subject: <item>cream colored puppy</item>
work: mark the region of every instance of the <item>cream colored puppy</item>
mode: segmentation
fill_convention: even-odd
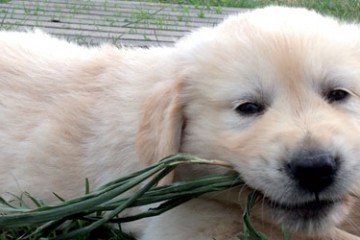
[[[88,177],[94,187],[151,164],[163,157],[176,152],[188,152],[202,157],[228,160],[241,175],[249,187],[262,193],[255,210],[255,225],[272,239],[281,239],[280,225],[284,224],[292,232],[294,239],[358,239],[360,218],[356,214],[357,204],[353,196],[359,191],[360,163],[360,31],[357,25],[346,24],[304,9],[269,7],[230,17],[216,28],[204,28],[180,40],[173,48],[123,49],[107,46],[90,49],[59,40],[40,32],[23,33],[15,32],[0,32],[0,195],[9,198],[6,192],[18,194],[25,190],[47,201],[54,201],[52,191],[67,199],[83,193],[84,179]],[[158,217],[150,219],[141,240],[236,239],[242,230],[241,214],[248,190],[235,189],[227,192],[213,194],[194,200]],[[179,168],[174,177],[179,180],[214,171],[209,168]]]

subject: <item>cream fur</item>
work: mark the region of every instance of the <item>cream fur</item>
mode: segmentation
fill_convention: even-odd
[[[312,200],[312,196],[300,193],[288,177],[277,170],[299,146],[319,146],[338,152],[342,157],[340,176],[333,188],[320,196],[327,199],[343,199],[319,221],[291,223],[294,239],[360,239],[360,217],[357,212],[360,203],[349,194],[358,192],[360,172],[360,94],[360,30],[356,25],[341,23],[334,19],[306,10],[281,7],[269,7],[230,17],[217,27],[200,29],[179,41],[174,47],[142,49],[125,48],[121,49],[106,45],[98,48],[87,48],[60,40],[41,32],[0,32],[0,194],[8,200],[11,196],[5,192],[17,194],[26,191],[47,201],[54,201],[53,191],[66,199],[83,194],[85,177],[94,188],[111,180],[149,165],[163,157],[176,152],[188,152],[202,157],[223,159],[231,162],[251,188],[257,189],[273,200],[287,204]],[[143,240],[236,239],[242,228],[241,215],[247,190],[235,189],[219,193],[211,194],[192,201],[162,215],[148,220],[144,226]],[[255,225],[272,239],[282,239],[279,224],[287,219],[286,213],[274,213],[263,199],[256,208]],[[243,117],[234,111],[238,104],[255,99],[267,105],[266,112],[260,116]],[[343,103],[331,104],[325,101],[323,94],[328,88],[342,88],[350,93],[350,99]],[[179,180],[215,171],[210,168],[188,167],[177,170],[174,177]]]

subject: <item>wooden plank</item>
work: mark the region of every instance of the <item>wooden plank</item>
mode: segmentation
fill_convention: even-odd
[[[189,10],[189,12],[205,11],[209,13],[213,12],[220,16],[220,15],[224,14],[235,13],[239,11],[239,8],[222,8],[203,6],[196,6],[181,4],[175,4],[157,3],[145,1],[136,1],[106,0],[90,0],[92,1],[84,0],[80,0],[76,1],[72,0],[58,0],[54,1],[50,0],[32,0],[31,2],[36,4],[42,2],[47,4],[51,3],[55,4],[60,3],[66,4],[68,6],[74,5],[73,6],[79,5],[86,6],[86,10],[95,6],[102,6],[104,11],[108,11],[114,8],[122,8],[137,9],[141,8],[151,10],[155,10],[161,8],[170,9],[174,11],[180,11]],[[30,2],[27,0],[16,0],[16,2],[25,3]]]
[[[51,34],[65,39],[69,41],[75,42],[82,45],[91,46],[95,46],[100,45],[106,43],[114,45],[120,48],[123,47],[140,47],[147,48],[152,46],[165,47],[169,46],[173,46],[173,42],[171,42],[151,41],[149,44],[149,41],[144,40],[124,39],[120,41],[111,41],[107,38],[101,37],[93,37],[88,39],[84,38],[80,38],[77,36],[66,35],[60,34],[52,33],[49,31]]]
[[[13,11],[14,12],[22,12],[28,15],[36,15],[34,16],[42,15],[53,16],[66,14],[69,18],[71,17],[73,18],[79,16],[89,16],[87,17],[96,16],[105,17],[117,19],[126,19],[134,21],[138,19],[163,19],[170,20],[178,22],[187,22],[210,23],[208,22],[216,23],[222,20],[226,14],[220,15],[210,15],[204,12],[199,12],[204,14],[202,15],[196,14],[189,12],[184,11],[178,12],[172,11],[162,8],[156,10],[140,9],[113,9],[112,11],[90,10],[81,10],[79,5],[75,10],[67,5],[55,5],[56,3],[46,5],[45,3],[23,2],[23,4],[19,6],[19,1],[14,1],[14,3],[18,3],[10,6],[4,11],[11,15]]]
[[[182,37],[185,34],[174,34],[177,32],[162,31],[158,30],[144,29],[138,29],[134,32],[131,28],[128,32],[122,31],[118,31],[117,32],[118,28],[113,28],[112,30],[106,29],[102,29],[102,31],[97,31],[93,25],[87,26],[79,24],[78,26],[72,26],[72,28],[66,28],[66,29],[61,26],[57,27],[55,23],[45,23],[47,22],[33,23],[29,21],[25,23],[17,23],[14,19],[8,20],[4,23],[4,26],[17,26],[17,29],[31,29],[35,27],[43,29],[48,32],[66,35],[77,35],[80,37],[84,37],[88,38],[99,37],[106,39],[112,42],[117,41],[115,42],[126,40],[141,40],[149,42],[154,41],[157,43],[160,42],[166,42],[171,43]]]
[[[196,21],[200,22],[204,19],[214,18],[218,20],[223,18],[223,16],[234,13],[238,11],[232,10],[223,11],[221,14],[216,12],[213,8],[202,8],[188,7],[181,5],[148,4],[136,2],[117,1],[111,4],[107,1],[101,4],[97,1],[97,4],[93,2],[74,1],[58,0],[56,2],[40,1],[42,0],[32,1],[16,0],[18,1],[13,1],[12,6],[19,8],[34,9],[32,10],[44,11],[46,8],[46,11],[61,11],[61,9],[66,9],[72,12],[80,14],[82,13],[89,14],[111,15],[111,13],[120,13],[141,11],[142,10],[150,12],[157,12],[157,14],[171,14],[174,16],[183,16],[185,15],[191,17]],[[203,17],[198,16],[203,14]]]
[[[118,45],[122,42],[127,45],[145,46],[156,45],[170,45],[188,32],[200,27],[207,26],[214,26],[229,14],[239,12],[239,9],[227,8],[223,8],[221,12],[217,9],[213,8],[196,8],[192,6],[182,5],[162,4],[149,2],[106,0],[81,0],[77,1],[69,0],[36,0],[32,1],[22,0],[13,0],[7,3],[0,4],[0,29],[17,29],[32,28],[36,27],[41,28],[48,32],[83,44],[92,45],[107,42]]]
[[[29,13],[28,11],[21,9],[7,9],[6,11],[0,12],[0,19],[4,17],[12,19],[24,20],[45,21],[57,21],[65,23],[77,23],[78,20],[85,24],[90,24],[106,26],[112,26],[125,27],[131,25],[143,24],[154,25],[153,27],[160,28],[170,28],[175,30],[177,29],[181,31],[188,31],[192,29],[204,26],[212,26],[216,24],[223,19],[212,21],[211,20],[200,22],[193,22],[186,19],[180,21],[176,19],[170,17],[164,16],[155,16],[152,18],[134,18],[130,15],[125,15],[109,17],[104,16],[79,14],[77,15],[73,15],[66,13],[62,13],[54,14],[50,12],[43,13],[39,14]],[[179,26],[179,28],[175,27]]]
[[[91,31],[109,33],[114,33],[146,35],[166,36],[170,37],[174,37],[176,39],[184,35],[184,31],[171,30],[164,30],[157,28],[151,28],[147,27],[139,28],[129,28],[109,26],[100,26],[92,24],[84,24],[83,22],[69,23],[46,21],[28,20],[24,21],[21,19],[17,19],[11,18],[13,19],[5,19],[3,23],[5,25],[10,25],[30,27],[43,28],[48,28],[69,29],[81,31]]]

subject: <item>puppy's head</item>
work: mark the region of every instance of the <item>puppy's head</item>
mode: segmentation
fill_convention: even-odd
[[[309,233],[317,233],[329,229],[342,221],[349,210],[352,193],[357,191],[356,187],[360,175],[360,30],[354,25],[340,23],[335,20],[307,10],[276,7],[270,7],[231,17],[214,29],[203,29],[185,38],[177,44],[180,55],[178,61],[179,71],[183,84],[180,92],[184,103],[182,113],[186,118],[186,125],[176,148],[180,151],[199,155],[205,158],[216,158],[230,161],[248,185],[263,194],[263,202],[260,206],[275,220],[286,225],[292,229]],[[179,132],[181,128],[174,126],[175,132]]]

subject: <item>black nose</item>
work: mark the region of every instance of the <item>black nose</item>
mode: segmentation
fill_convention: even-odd
[[[303,189],[310,192],[315,193],[319,193],[329,186],[333,183],[339,166],[339,158],[332,154],[328,152],[320,151],[301,151],[295,155],[287,165],[288,173],[299,185]]]

